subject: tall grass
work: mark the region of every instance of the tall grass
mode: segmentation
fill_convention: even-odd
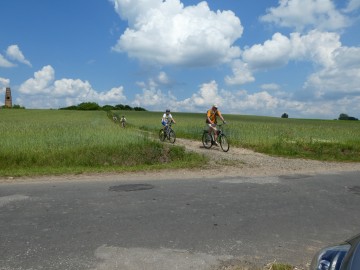
[[[276,155],[295,157],[300,157],[323,160],[356,161],[360,161],[360,139],[358,135],[360,132],[360,122],[349,121],[288,119],[260,117],[256,119],[234,119],[234,124],[232,127],[231,135],[234,140],[234,144],[253,149],[260,152]]]
[[[153,167],[175,167],[198,166],[205,162],[205,158],[194,154],[185,153],[184,148],[161,143],[155,139],[161,126],[161,119],[163,112],[156,112],[114,111],[113,114],[124,115],[127,119],[127,128],[123,129],[102,111],[70,111],[48,110],[10,110],[2,109],[0,113],[0,175],[52,173],[121,170],[140,169]],[[231,145],[249,148],[259,152],[291,157],[301,157],[322,160],[360,161],[360,121],[284,119],[279,118],[231,115],[225,115],[228,124],[223,128],[230,141]],[[198,140],[201,147],[201,135],[205,127],[205,113],[172,113],[177,123],[174,127],[177,137],[181,137]],[[154,134],[150,138],[145,134]]]
[[[224,126],[224,130],[232,145],[248,148],[260,152],[274,155],[322,160],[353,161],[360,161],[360,121],[321,120],[299,119],[286,119],[270,117],[249,116],[235,115],[224,115],[228,123]],[[177,123],[174,127],[177,136],[201,141],[202,131],[206,128],[205,123],[205,113],[172,113]],[[156,132],[160,126],[160,120],[163,112],[127,112],[128,118],[133,125],[145,130]]]
[[[106,117],[106,113],[101,111],[93,112],[45,110],[0,110],[0,127],[1,136],[0,145],[0,173],[4,175],[25,170],[38,172],[42,170],[46,171],[88,171],[120,168],[124,169],[138,166],[161,165],[178,162],[181,167],[184,160],[196,164],[202,161],[202,157],[186,153],[182,147],[170,147],[166,144],[161,143],[147,137],[133,129],[124,129],[115,124]]]

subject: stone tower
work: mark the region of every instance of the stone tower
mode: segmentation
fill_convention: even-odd
[[[5,100],[5,107],[12,108],[12,103],[11,90],[8,86],[6,89]]]

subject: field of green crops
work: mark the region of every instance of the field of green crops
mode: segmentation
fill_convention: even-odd
[[[129,128],[124,129],[109,119],[105,111],[70,111],[48,110],[10,110],[0,110],[0,131],[1,135],[0,146],[0,176],[15,175],[48,174],[95,172],[150,169],[160,167],[182,167],[195,166],[204,163],[204,157],[187,153],[182,147],[170,147],[166,144],[155,141],[145,133],[145,135],[137,130]]]
[[[335,161],[360,161],[360,121],[320,120],[298,119],[286,119],[270,117],[249,116],[235,115],[224,115],[227,125],[226,124],[224,130],[230,141],[232,146],[245,147],[256,151],[273,155],[300,158]],[[189,138],[201,141],[201,137],[205,124],[205,114],[193,113],[172,113],[177,123],[174,128],[178,137]],[[157,132],[160,126],[160,121],[163,113],[159,112],[126,112],[126,116],[132,126],[153,132]]]
[[[1,109],[0,114],[0,176],[13,175],[50,174],[135,170],[155,168],[169,168],[193,166],[199,166],[205,163],[206,159],[200,155],[186,153],[184,148],[175,146],[155,140],[161,125],[162,112],[112,111],[110,115],[103,111],[71,111],[49,110],[17,110]],[[351,161],[360,161],[360,121],[316,120],[286,119],[265,117],[230,115],[224,115],[228,123],[224,130],[229,139],[232,146],[246,147],[256,151],[275,155],[326,160]],[[202,131],[205,127],[205,114],[185,113],[172,113],[177,123],[174,128],[178,137],[189,138],[199,141],[200,147]],[[128,126],[124,129],[112,121],[111,114],[120,116],[124,114],[128,121]]]

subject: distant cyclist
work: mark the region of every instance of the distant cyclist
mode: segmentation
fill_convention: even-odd
[[[164,127],[164,131],[167,128],[168,124],[172,123],[170,122],[176,123],[174,119],[171,114],[169,109],[166,109],[166,111],[163,115],[162,120],[161,122]]]
[[[218,134],[217,133],[217,127],[216,129],[217,121],[217,117],[221,117],[219,118],[225,123],[226,123],[221,113],[218,109],[218,107],[215,103],[210,110],[207,111],[206,122],[208,124],[209,128],[209,134],[214,133],[214,137],[215,145],[217,145],[218,147],[217,138]]]
[[[122,127],[125,127],[126,121],[126,119],[123,115],[120,120]]]

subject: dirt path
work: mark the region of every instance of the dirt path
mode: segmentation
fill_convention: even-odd
[[[252,151],[247,149],[231,147],[228,153],[223,152],[220,147],[213,146],[211,149],[205,149],[199,141],[194,141],[181,139],[177,139],[176,143],[185,146],[186,149],[190,151],[194,151],[205,155],[209,157],[214,168],[211,172],[229,176],[261,176],[291,174],[304,174],[327,173],[343,171],[360,171],[360,163],[331,162],[327,162],[311,160],[274,157]]]
[[[196,152],[205,155],[210,158],[210,163],[205,168],[197,169],[164,170],[158,171],[119,173],[84,174],[78,175],[28,177],[14,178],[10,177],[6,178],[0,178],[0,183],[18,182],[61,181],[86,180],[90,181],[99,180],[146,180],[177,179],[209,178],[222,177],[231,177],[240,176],[244,177],[261,176],[273,176],[295,174],[305,174],[334,173],[346,171],[360,171],[360,163],[328,162],[300,159],[292,159],[288,158],[274,157],[252,151],[247,149],[230,147],[229,152],[224,152],[218,147],[214,146],[210,149],[205,149],[202,145],[201,141],[197,141],[178,138],[175,144],[184,146],[186,150]]]

